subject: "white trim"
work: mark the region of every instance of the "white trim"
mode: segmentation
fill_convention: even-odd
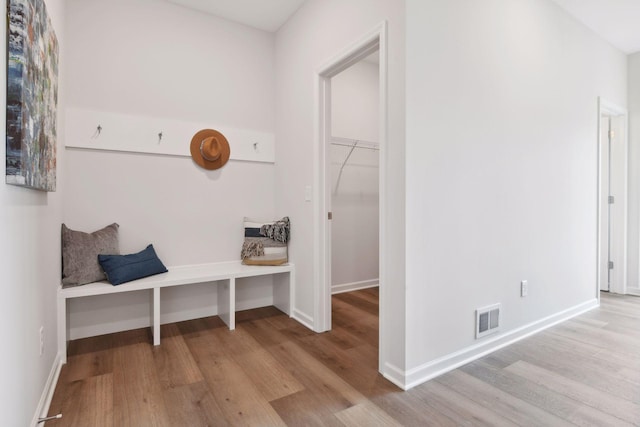
[[[332,295],[359,290],[371,288],[379,286],[379,279],[378,278],[374,279],[341,284],[333,285],[331,289]]]
[[[620,222],[624,230],[620,233],[623,237],[623,243],[621,259],[623,264],[620,268],[616,268],[617,275],[614,281],[614,286],[609,289],[611,293],[627,294],[627,268],[628,262],[627,258],[628,254],[627,248],[628,244],[627,228],[628,214],[628,147],[628,113],[626,109],[601,97],[598,97],[597,146],[597,231],[596,239],[597,249],[596,282],[596,298],[599,298],[599,292],[601,288],[601,272],[600,268],[602,263],[601,237],[602,199],[602,155],[603,145],[601,140],[602,130],[602,126],[601,119],[603,114],[615,116],[623,116],[623,136],[621,143],[623,147],[624,159],[621,166],[623,169],[623,179],[622,188],[619,195],[616,195],[617,199],[622,201],[622,219]]]
[[[389,111],[388,104],[388,39],[387,22],[385,21],[380,25],[379,32],[379,114],[380,119],[379,126],[379,201],[379,275],[379,359],[378,370],[382,371],[388,359],[387,320],[387,305],[390,300],[387,296],[388,287],[387,272],[387,263],[390,258],[387,254],[387,217],[386,213],[387,201],[387,169],[388,137],[388,115]]]
[[[640,286],[636,286],[632,287],[628,286],[626,290],[626,294],[629,295],[640,296]]]
[[[310,316],[300,310],[296,309],[293,310],[292,318],[300,323],[304,326],[311,330],[314,330],[314,319]]]
[[[405,372],[401,369],[390,363],[385,363],[383,371],[381,370],[383,377],[385,378],[403,390],[407,390],[404,385],[405,381]]]
[[[37,422],[39,418],[46,417],[51,403],[61,370],[63,363],[60,353],[58,353],[55,358],[53,363],[47,380],[45,384],[38,404],[30,425],[34,427],[38,426]]]
[[[514,343],[593,309],[599,307],[599,300],[595,298],[570,308],[502,334],[444,356],[403,372],[397,368],[386,365],[391,372],[384,372],[383,375],[395,384],[406,390],[410,389],[427,381]]]
[[[319,332],[328,331],[331,327],[331,292],[330,279],[331,263],[329,239],[330,225],[325,218],[330,209],[330,192],[331,186],[326,183],[330,176],[327,172],[328,146],[327,141],[331,138],[330,127],[330,78],[378,50],[380,59],[379,66],[379,133],[380,137],[379,194],[379,253],[380,267],[379,344],[379,370],[383,369],[387,353],[386,327],[386,309],[385,286],[386,272],[385,263],[387,259],[385,214],[386,192],[386,164],[388,107],[387,92],[388,69],[387,46],[387,22],[383,21],[344,50],[327,61],[317,72],[315,78],[316,89],[315,96],[316,113],[314,147],[314,262],[314,331]]]

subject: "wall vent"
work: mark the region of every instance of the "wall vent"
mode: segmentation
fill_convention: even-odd
[[[501,315],[501,304],[495,304],[487,307],[480,308],[476,310],[476,340],[487,335],[500,331]]]

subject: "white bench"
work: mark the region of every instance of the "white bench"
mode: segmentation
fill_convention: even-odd
[[[168,272],[115,286],[105,281],[92,283],[76,287],[64,288],[60,287],[58,291],[58,348],[63,364],[67,359],[67,340],[69,328],[68,300],[73,298],[147,290],[151,290],[151,311],[150,318],[154,345],[160,345],[160,292],[162,288],[209,282],[225,281],[217,285],[218,307],[218,315],[231,330],[235,329],[235,322],[236,298],[235,293],[236,279],[267,275],[288,276],[288,281],[278,280],[274,277],[273,294],[273,305],[291,317],[292,312],[293,294],[295,282],[295,271],[293,263],[279,266],[246,266],[237,261],[216,263],[186,266],[170,267]]]

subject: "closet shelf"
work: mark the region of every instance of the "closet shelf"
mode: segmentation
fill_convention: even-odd
[[[351,148],[365,149],[379,151],[379,145],[377,142],[373,142],[364,140],[343,138],[339,137],[332,137],[330,143],[332,145],[343,146]]]

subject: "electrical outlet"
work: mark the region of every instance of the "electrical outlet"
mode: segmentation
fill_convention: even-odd
[[[39,355],[42,356],[44,352],[44,328],[42,325],[39,330]]]
[[[528,282],[527,280],[523,280],[522,282],[521,280],[521,297],[525,297],[528,296]]]

